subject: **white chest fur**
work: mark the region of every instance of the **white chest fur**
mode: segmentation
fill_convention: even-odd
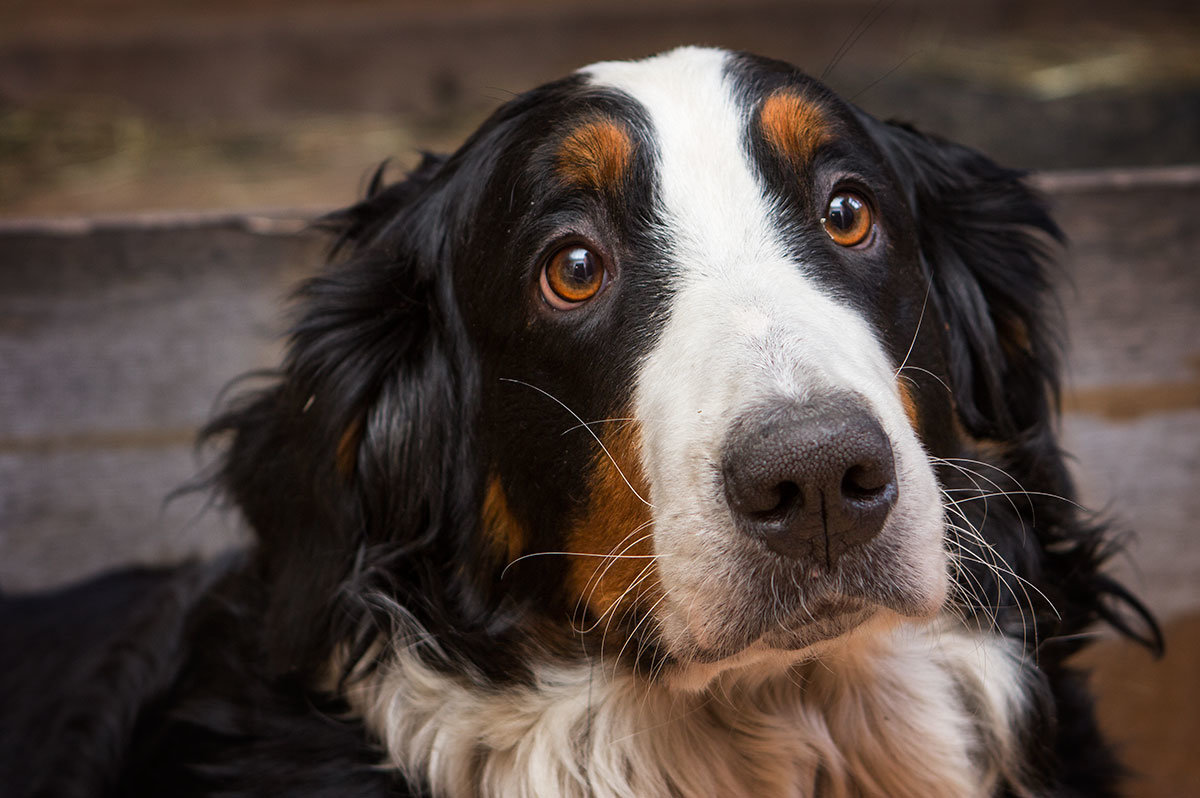
[[[347,697],[388,750],[389,764],[413,779],[429,784],[435,795],[500,797],[591,796],[598,798],[673,796],[878,796],[926,798],[990,795],[1001,776],[1018,783],[1014,731],[1023,713],[1023,669],[1015,647],[1005,640],[938,623],[899,626],[880,635],[857,636],[821,657],[763,677],[747,671],[725,674],[697,692],[654,685],[610,665],[544,667],[536,685],[493,690],[435,672],[402,652],[391,665],[357,683]]]

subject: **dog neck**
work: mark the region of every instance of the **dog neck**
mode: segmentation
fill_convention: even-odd
[[[905,623],[877,635],[858,635],[812,659],[766,674],[752,668],[722,673],[700,689],[683,689],[649,681],[610,663],[545,665],[536,669],[534,682],[498,688],[430,668],[402,649],[384,666],[352,682],[345,697],[386,749],[389,765],[438,796],[705,796],[987,796],[1003,781],[1021,795],[1018,736],[1031,669],[1023,667],[1018,643],[970,631],[950,620],[917,624]]]

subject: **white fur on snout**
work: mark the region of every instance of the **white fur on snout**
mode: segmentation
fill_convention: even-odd
[[[942,547],[943,513],[932,469],[904,413],[892,364],[865,318],[806,274],[806,265],[785,246],[775,209],[746,152],[745,139],[751,109],[740,107],[725,72],[729,55],[718,50],[686,49],[638,63],[601,63],[586,70],[592,82],[628,93],[647,110],[658,146],[660,214],[674,269],[669,315],[659,340],[640,368],[634,409],[643,429],[643,458],[655,509],[654,545],[667,598],[658,610],[667,645],[706,648],[730,630],[721,626],[753,573],[746,573],[744,553],[750,543],[734,529],[720,479],[721,450],[732,421],[748,407],[782,399],[802,403],[827,394],[851,392],[862,397],[892,442],[899,497],[878,539],[887,541],[889,553],[877,576],[906,597],[911,612],[932,614],[940,608],[947,590],[946,561]]]

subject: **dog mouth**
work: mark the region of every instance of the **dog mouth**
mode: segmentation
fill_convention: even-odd
[[[694,640],[681,651],[675,652],[676,660],[700,663],[713,663],[732,658],[751,648],[773,652],[797,654],[818,644],[842,637],[867,621],[877,613],[878,609],[863,601],[840,596],[811,603],[802,613],[789,616],[777,607],[765,608],[743,608],[740,618],[727,617],[726,633],[715,639]]]
[[[657,613],[660,639],[673,658],[679,662],[712,663],[738,657],[749,649],[778,656],[803,657],[806,649],[841,638],[876,617],[928,618],[940,611],[945,598],[939,540],[929,540],[929,552],[912,544],[907,529],[888,529],[869,542],[849,549],[831,561],[822,556],[788,556],[729,527],[719,537],[725,545],[704,553],[687,568],[670,573],[674,588]]]
[[[793,624],[787,624],[776,618],[775,629],[769,629],[760,639],[771,648],[785,650],[798,650],[819,642],[839,636],[853,629],[872,615],[875,610],[861,600],[845,597],[830,597],[807,605]]]
[[[688,652],[689,657],[702,661],[711,661],[731,656],[753,645],[779,651],[795,652],[848,633],[864,622],[880,609],[878,602],[834,589],[827,574],[810,580],[817,584],[803,584],[790,577],[786,569],[779,569],[764,580],[748,580],[723,603],[720,615],[700,618],[694,612],[687,622],[693,644]]]

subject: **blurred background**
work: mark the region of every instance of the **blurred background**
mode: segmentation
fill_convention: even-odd
[[[767,54],[795,62],[878,115],[900,116],[986,150],[1003,161],[1040,169],[1195,163],[1200,149],[1200,24],[1194,1],[1059,2],[812,0],[729,3],[712,0],[412,0],[406,2],[282,0],[6,0],[0,6],[0,214],[7,216],[133,211],[151,208],[324,207],[354,196],[346,178],[389,156],[406,164],[416,148],[451,148],[495,105],[517,92],[596,60],[642,56],[680,43],[713,43]]]
[[[1083,661],[1097,673],[1103,723],[1137,770],[1134,796],[1200,796],[1200,348],[1200,11],[1196,1],[815,0],[724,2],[713,0],[341,0],[0,0],[0,585],[10,590],[58,585],[104,566],[211,553],[244,539],[237,519],[192,494],[166,504],[167,493],[194,477],[205,461],[190,443],[223,385],[239,373],[276,362],[288,287],[320,265],[324,243],[304,228],[314,214],[354,201],[374,167],[389,158],[398,170],[414,163],[420,150],[451,150],[498,104],[526,89],[596,60],[642,56],[686,42],[746,49],[794,62],[878,116],[900,118],[985,151],[1004,164],[1031,168],[1072,240],[1064,297],[1071,347],[1063,429],[1086,506],[1105,511],[1129,537],[1115,569],[1157,611],[1167,631],[1168,655],[1159,662],[1132,645],[1103,635]]]

